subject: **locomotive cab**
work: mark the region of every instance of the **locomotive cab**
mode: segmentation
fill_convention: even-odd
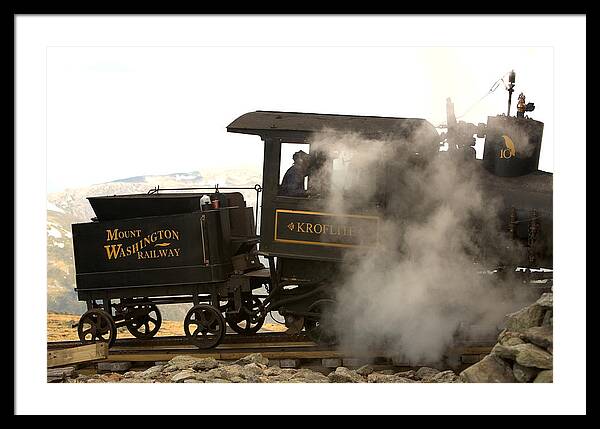
[[[333,141],[344,141],[358,135],[365,142],[391,141],[397,139],[403,143],[418,130],[421,141],[427,141],[427,151],[438,151],[439,135],[432,125],[421,119],[256,111],[241,116],[226,128],[230,132],[259,135],[264,143],[263,189],[260,231],[260,251],[264,256],[342,262],[345,249],[376,246],[378,227],[390,190],[386,189],[389,153],[362,146],[332,150],[328,145]],[[301,193],[287,194],[282,183],[286,172],[292,164],[294,154],[301,151],[311,155]],[[372,151],[369,162],[361,164],[351,161],[355,154]],[[351,194],[350,189],[364,191]],[[351,181],[361,186],[350,185]],[[424,139],[423,130],[428,131]]]
[[[331,298],[336,279],[347,260],[348,250],[359,251],[378,246],[381,220],[384,219],[388,195],[396,190],[387,188],[389,174],[393,174],[392,162],[399,156],[423,157],[439,151],[439,134],[430,123],[422,119],[260,111],[243,114],[227,127],[227,131],[260,136],[264,143],[263,189],[261,213],[259,254],[267,258],[271,274],[271,291],[264,303],[272,311],[277,310],[285,317],[287,328],[299,330],[304,326],[309,336],[318,337],[322,334],[316,327],[319,316],[332,302]],[[295,180],[294,192],[289,192],[289,180]],[[393,150],[381,150],[383,142]],[[360,162],[366,153],[369,157],[368,162]]]

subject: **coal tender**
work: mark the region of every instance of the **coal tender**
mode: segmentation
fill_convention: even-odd
[[[92,222],[72,224],[78,299],[87,303],[88,311],[82,316],[77,328],[81,341],[105,340],[112,344],[116,337],[116,328],[123,326],[135,337],[145,339],[153,337],[160,328],[162,318],[157,304],[190,303],[194,304],[184,320],[184,330],[187,337],[200,348],[210,348],[219,343],[225,333],[225,322],[235,330],[244,333],[257,332],[265,317],[252,317],[248,311],[259,308],[260,302],[252,298],[252,290],[261,287],[265,273],[257,255],[257,241],[252,207],[247,207],[241,192],[220,192],[210,193],[157,193],[95,197],[88,198],[96,216]]]

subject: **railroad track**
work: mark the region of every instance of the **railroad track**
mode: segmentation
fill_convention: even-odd
[[[326,359],[339,359],[347,366],[357,366],[359,362],[366,361],[403,367],[419,366],[416,362],[403,362],[387,357],[385,352],[373,350],[357,359],[355,353],[334,347],[315,344],[303,335],[290,336],[284,333],[259,333],[251,335],[228,334],[217,347],[209,349],[201,349],[188,342],[187,338],[179,336],[159,337],[148,340],[129,338],[117,339],[110,349],[107,361],[118,362],[133,362],[137,363],[167,361],[178,355],[191,355],[197,357],[210,357],[220,360],[237,360],[251,353],[259,353],[271,360],[283,360],[306,363]],[[477,362],[490,351],[495,341],[489,340],[465,341],[447,350],[446,354],[448,365],[456,367]],[[82,345],[79,341],[48,342],[48,350],[63,349]]]

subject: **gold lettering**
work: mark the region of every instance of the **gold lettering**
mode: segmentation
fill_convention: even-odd
[[[173,233],[173,237],[175,240],[179,240],[179,233],[177,231],[173,230],[172,233]]]
[[[118,229],[113,229],[115,230],[106,230],[107,234],[107,238],[106,241],[110,241],[118,239],[117,238]]]
[[[307,233],[311,233],[312,234],[313,232],[312,227],[314,226],[310,223],[307,223],[306,225]]]
[[[106,250],[108,259],[116,259],[119,257],[119,253],[121,250],[122,244],[118,244],[116,245],[108,245],[104,246],[105,250]]]
[[[303,226],[305,226],[305,223],[297,222],[297,231],[299,232],[306,233],[306,230],[302,229]]]
[[[323,231],[323,225],[319,224],[315,224],[314,227],[314,233],[317,234],[321,234]],[[317,232],[317,228],[318,226],[319,230]]]

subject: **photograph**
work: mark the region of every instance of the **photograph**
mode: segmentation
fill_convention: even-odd
[[[107,413],[175,414],[196,395],[229,398],[231,413],[401,414],[486,413],[506,406],[505,413],[551,413],[560,383],[575,373],[561,371],[565,362],[565,314],[557,320],[557,363],[554,358],[554,261],[559,275],[571,263],[552,251],[563,248],[561,226],[585,240],[585,212],[579,226],[565,219],[563,198],[553,174],[562,172],[557,156],[568,150],[559,126],[563,83],[556,68],[562,49],[517,35],[464,42],[443,41],[443,29],[467,24],[532,28],[563,19],[583,29],[583,50],[572,53],[585,65],[585,16],[515,16],[127,15],[17,15],[15,20],[16,160],[28,165],[15,183],[17,247],[28,239],[20,233],[26,211],[47,234],[35,234],[35,269],[22,269],[16,253],[15,319],[30,320],[25,326],[15,321],[15,409],[26,413],[91,413],[102,404],[82,398],[106,392]],[[50,409],[50,403],[36,407],[18,384],[25,365],[41,399],[67,388],[78,407]],[[439,27],[433,39],[393,37],[397,24],[419,27],[424,23]],[[585,412],[585,378],[573,387],[580,400],[569,413]],[[568,141],[569,150],[579,153],[585,171],[585,125],[580,139]],[[21,186],[35,188],[35,195],[20,212]],[[559,306],[572,286],[557,276]],[[393,397],[400,401],[421,399],[419,406],[403,408],[389,405]],[[19,357],[22,342],[35,343],[36,356]],[[575,93],[585,114],[585,73]],[[585,303],[585,273],[567,305],[580,295]],[[189,410],[185,413],[220,414],[225,407]],[[21,106],[37,125],[25,130]],[[473,397],[471,406],[452,407],[460,397]],[[512,407],[498,399],[510,395],[520,404]],[[231,401],[241,395],[248,403],[237,409]],[[585,244],[574,257],[585,265]],[[138,406],[127,401],[133,394],[147,403]],[[532,395],[540,400],[529,408],[522,402]],[[585,181],[574,198],[585,201]],[[259,406],[264,399],[285,408]],[[585,351],[585,320],[580,338]],[[430,396],[433,409],[422,406]]]

